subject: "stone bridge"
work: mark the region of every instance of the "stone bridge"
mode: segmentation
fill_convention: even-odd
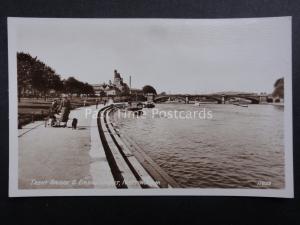
[[[225,104],[225,102],[231,99],[243,99],[250,100],[252,105],[253,104],[258,104],[262,102],[266,102],[267,101],[267,97],[266,95],[246,94],[210,94],[194,95],[174,94],[171,94],[167,95],[159,95],[155,96],[154,101],[155,103],[170,101],[176,101],[181,102],[188,103],[192,101],[211,101],[216,102],[219,104]]]

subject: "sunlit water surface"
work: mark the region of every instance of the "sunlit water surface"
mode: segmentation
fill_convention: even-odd
[[[136,117],[123,114],[115,113],[114,119],[118,128],[141,146],[146,153],[183,187],[220,188],[284,188],[284,183],[283,112],[284,108],[271,105],[250,105],[246,108],[232,105],[220,105],[216,104],[197,106],[186,104],[157,104],[155,109],[144,109],[144,116]],[[156,114],[156,110],[170,112],[180,111],[189,112],[202,111],[205,106],[205,111],[211,111],[213,119],[201,119],[197,117],[193,119],[178,119]]]

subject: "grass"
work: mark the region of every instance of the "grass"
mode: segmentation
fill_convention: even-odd
[[[33,122],[39,120],[45,120],[49,115],[49,110],[51,106],[53,99],[50,99],[50,98],[46,100],[42,99],[28,98],[22,98],[20,102],[18,104],[18,127],[20,128],[25,125],[31,122]],[[72,97],[74,98],[70,99],[72,109],[77,108],[83,106],[85,100],[79,97]],[[86,102],[87,107],[89,105],[95,104],[96,100],[96,98],[88,98]]]

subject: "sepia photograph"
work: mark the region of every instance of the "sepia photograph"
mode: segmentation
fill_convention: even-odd
[[[165,195],[248,196],[293,198],[293,144],[292,121],[292,42],[291,17],[248,18],[234,19],[95,19],[17,18],[9,17],[8,22],[9,94],[9,197],[38,196],[72,196]]]

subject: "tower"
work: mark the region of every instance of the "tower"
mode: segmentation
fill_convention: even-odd
[[[114,77],[113,84],[118,87],[120,87],[122,83],[122,79],[120,75],[121,74],[116,71],[118,70],[114,70]]]

